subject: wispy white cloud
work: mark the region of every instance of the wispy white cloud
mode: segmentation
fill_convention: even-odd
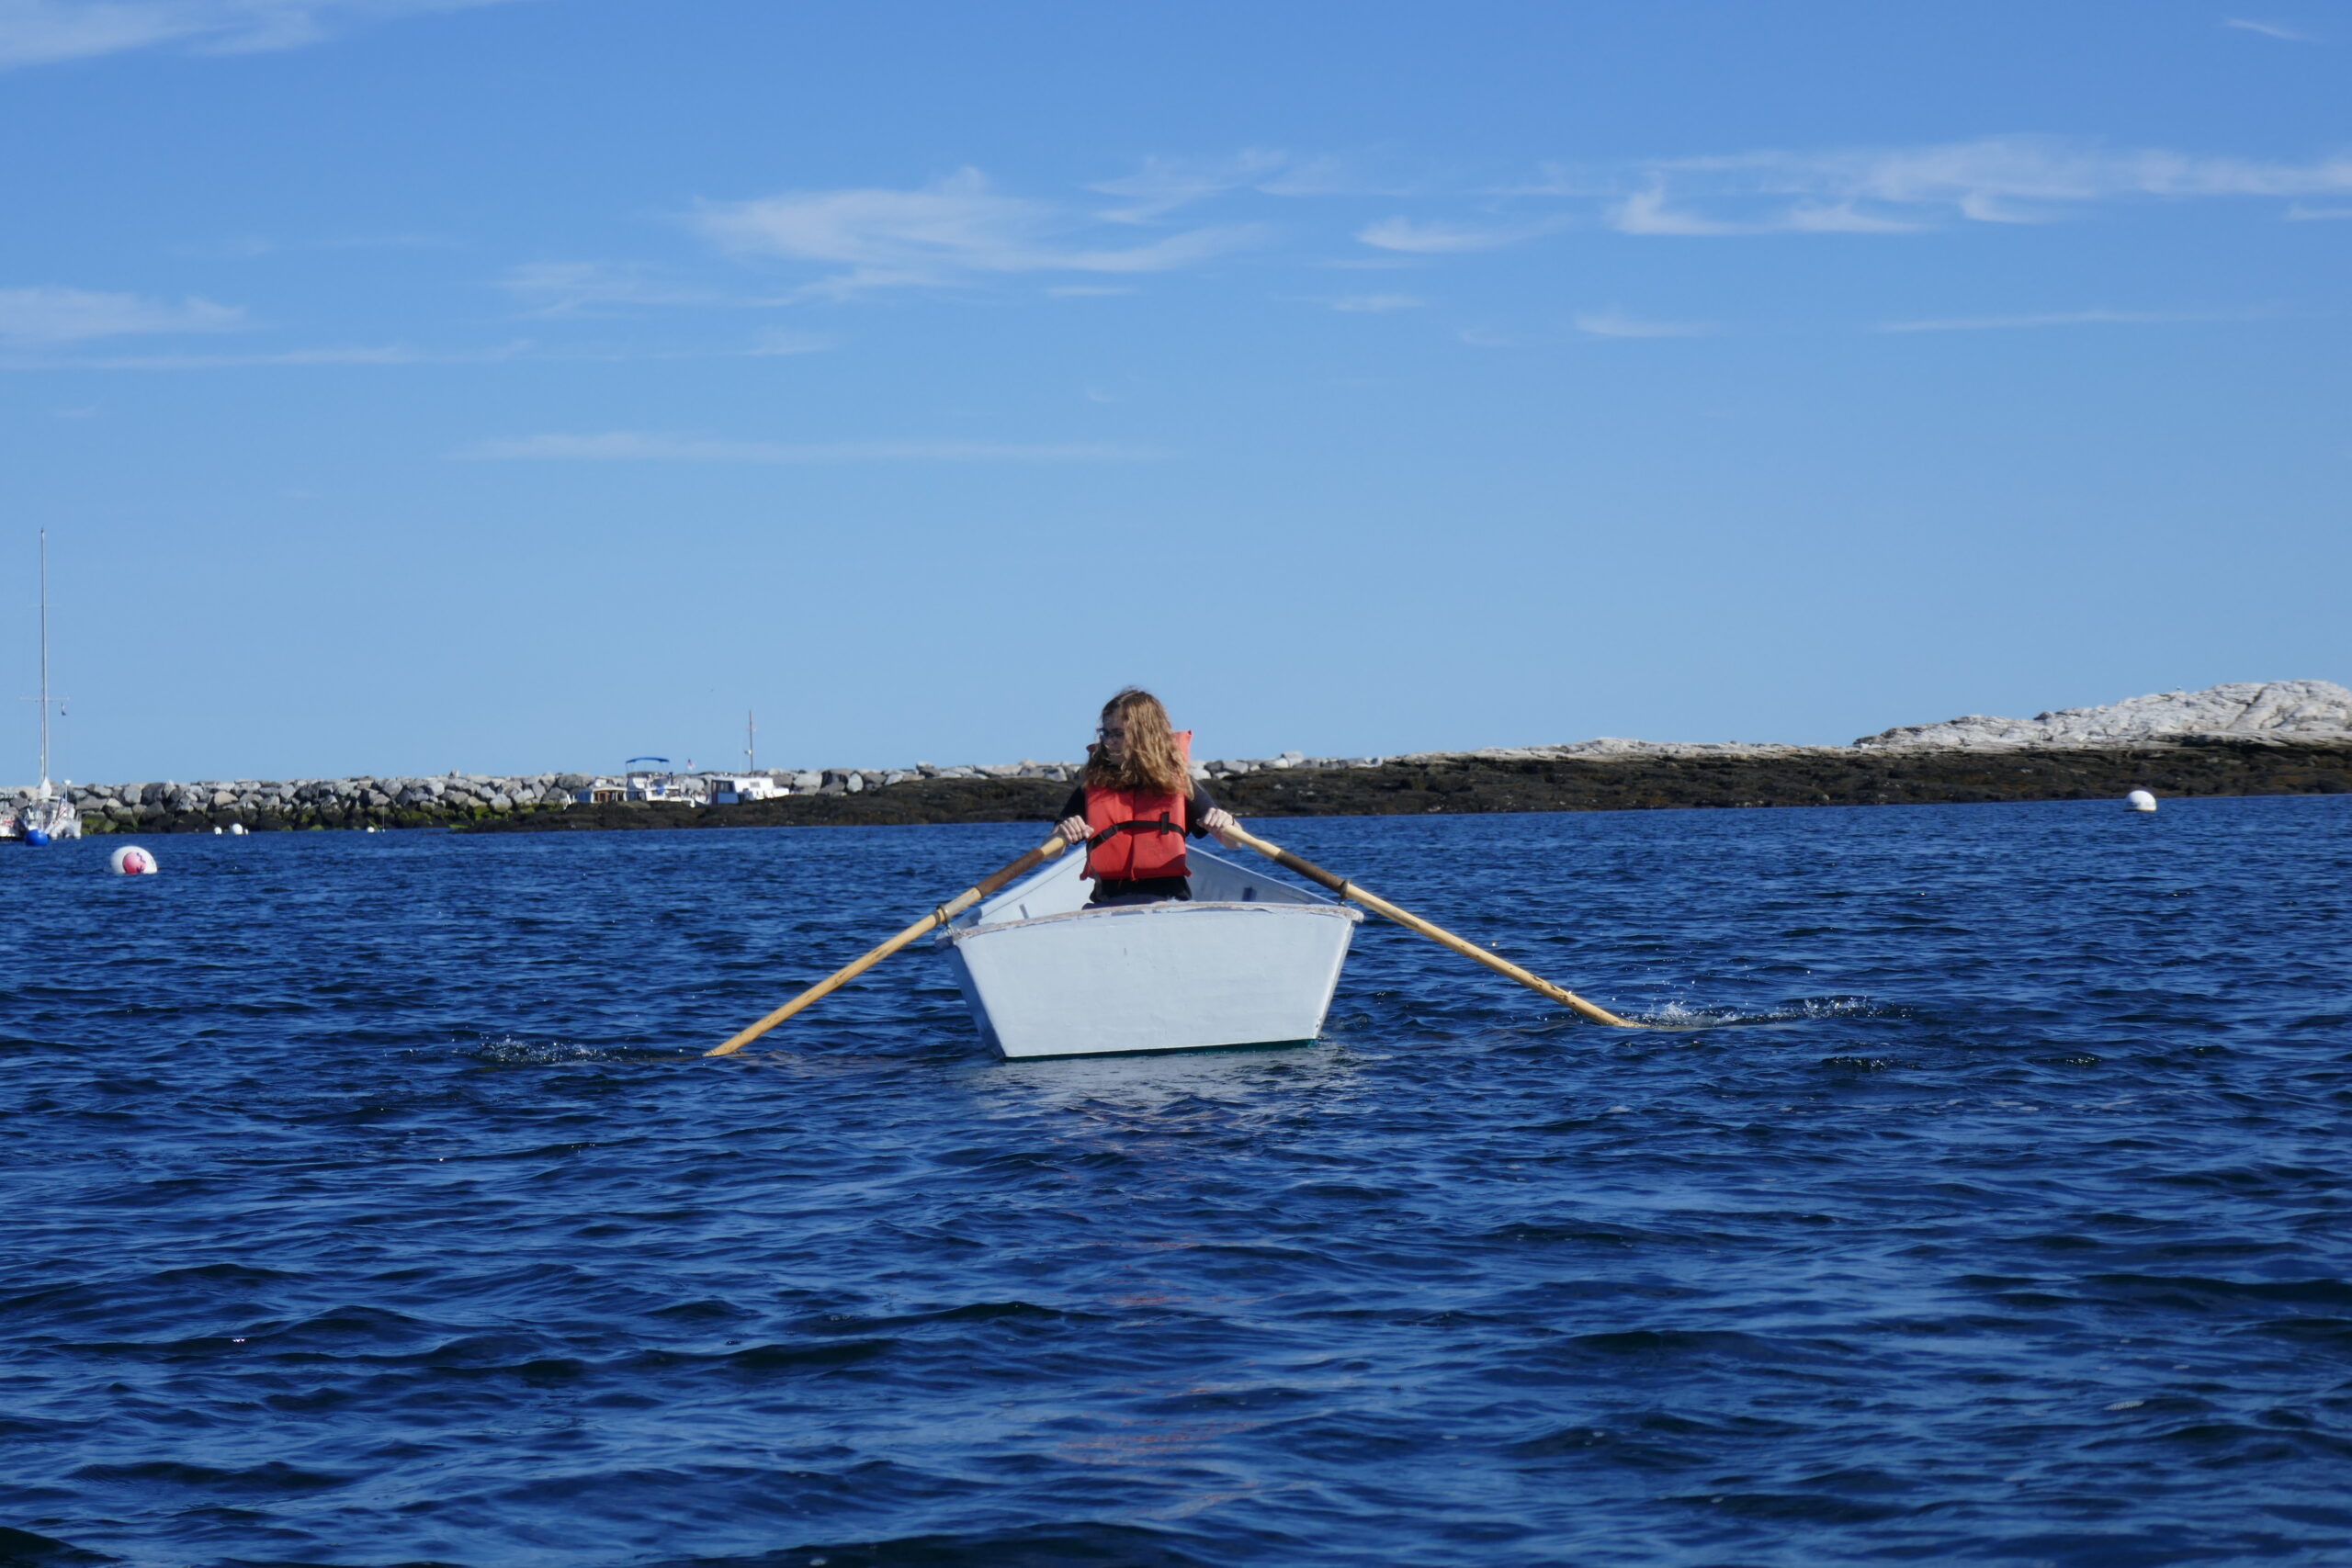
[[[0,338],[20,343],[66,343],[117,336],[235,331],[247,324],[243,309],[191,297],[175,303],[139,296],[58,287],[0,288]]]
[[[1038,272],[1148,274],[1193,265],[1257,242],[1262,231],[1253,224],[1193,228],[1139,244],[1091,245],[1077,237],[1095,220],[1050,203],[1001,194],[977,170],[967,169],[922,188],[802,191],[744,201],[707,203],[695,213],[693,224],[706,238],[739,254],[825,264],[845,269],[808,288],[812,296],[841,298],[880,288],[944,286],[983,276]]]
[[[1639,235],[1665,235],[1687,237],[1711,237],[1753,233],[1766,231],[1753,223],[1724,220],[1669,208],[1663,185],[1624,197],[1610,213],[1610,225],[1622,232]]]
[[[1476,217],[1406,210],[1357,227],[1356,240],[1394,258],[1423,260],[1505,246],[1581,219],[1557,203],[1570,202],[1623,233],[1646,236],[1715,237],[1779,234],[1902,235],[1964,223],[2028,224],[2064,221],[2104,203],[2247,198],[2306,201],[2352,194],[2352,151],[2304,159],[2269,159],[2111,144],[2087,138],[2015,133],[1944,143],[1825,148],[1761,148],[1723,153],[1541,165],[1535,179],[1470,186],[1455,179],[1372,180],[1344,161],[1259,150],[1219,160],[1152,159],[1134,175],[1092,188],[1129,199],[1104,216],[1132,223],[1240,190],[1269,194],[1362,196],[1374,192],[1476,199]],[[2303,37],[2283,24],[2235,18],[2233,24],[2277,37]],[[2297,207],[2292,217],[2329,209]]]
[[[787,357],[826,352],[840,346],[837,339],[823,334],[778,330],[760,334],[741,355],[748,357]]]
[[[1679,338],[1711,335],[1718,330],[1713,324],[1701,321],[1658,320],[1636,317],[1613,307],[1606,310],[1577,314],[1572,321],[1577,330],[1589,335],[1620,339]]]
[[[341,26],[506,3],[510,0],[0,0],[0,69],[56,62],[180,43],[204,52],[247,52],[296,48],[321,40]]]
[[[2087,325],[2134,325],[2194,323],[2256,320],[2259,318],[2249,312],[2123,311],[2092,308],[2085,310],[1882,321],[1875,330],[1890,333],[2013,330]]]
[[[29,357],[22,355],[0,358],[0,370],[185,371],[262,367],[380,367],[498,363],[525,355],[526,344],[475,351],[428,351],[396,345],[305,348],[238,354],[164,354]]]
[[[529,314],[550,317],[592,313],[604,307],[706,307],[769,302],[742,300],[717,289],[667,281],[637,265],[602,262],[539,262],[512,267],[499,284],[526,305]]]
[[[2352,219],[2352,207],[2323,208],[2295,203],[2290,205],[2284,216],[2290,221],[2319,221]]]
[[[1384,313],[1423,307],[1426,301],[1416,296],[1400,293],[1368,293],[1339,297],[1324,302],[1334,310],[1351,313]]]
[[[454,249],[459,243],[447,237],[422,233],[386,233],[287,240],[254,234],[239,235],[175,245],[169,248],[174,255],[208,260],[245,260],[288,252],[330,252]]]
[[[744,345],[710,348],[607,347],[592,344],[548,346],[523,340],[480,348],[434,349],[401,344],[325,346],[227,354],[59,355],[25,353],[0,355],[0,371],[175,372],[255,368],[444,367],[500,364],[522,361],[578,364],[613,364],[681,360],[779,357],[818,353],[837,346],[833,339],[816,334],[780,332],[763,334]]]
[[[1252,188],[1267,195],[1286,197],[1405,196],[1430,189],[1438,184],[1429,174],[1380,166],[1378,160],[1326,154],[1293,155],[1279,172],[1256,181]]]
[[[1469,346],[1494,349],[1517,347],[1517,340],[1508,335],[1489,329],[1474,327],[1464,330],[1457,334],[1459,341]]]
[[[2318,41],[2313,36],[2279,23],[2246,17],[2225,17],[2222,25],[2227,28],[2244,30],[2282,41],[2307,42]]]
[[[1369,167],[1363,160],[1258,148],[1222,157],[1197,158],[1156,156],[1148,159],[1132,174],[1091,185],[1094,192],[1125,198],[1121,206],[1105,209],[1100,216],[1116,222],[1141,222],[1156,220],[1179,208],[1241,189],[1277,197],[1403,195],[1426,187],[1427,179]]]
[[[2096,204],[2134,199],[2288,198],[2352,194],[2352,152],[2298,162],[2185,153],[2159,148],[2116,148],[2080,139],[2011,134],[1957,143],[1815,151],[1765,150],[1578,169],[1552,166],[1538,183],[1513,187],[1513,194],[1599,199],[1610,225],[1629,234],[1704,237],[1798,232],[1884,234],[1911,232],[1952,220],[2018,223],[2060,220]]]
[[[1149,448],[1095,443],[1014,443],[968,440],[899,440],[807,443],[733,440],[651,432],[616,431],[594,434],[553,434],[482,442],[451,455],[465,460],[584,461],[647,461],[797,465],[871,462],[960,462],[1080,463],[1152,460],[1163,455]]]
[[[1627,234],[1714,237],[1771,233],[1847,233],[1881,234],[1915,232],[1926,226],[1920,222],[1860,210],[1851,202],[1801,201],[1755,217],[1736,219],[1713,217],[1670,205],[1661,184],[1626,197],[1608,210],[1607,220],[1615,230]]]
[[[1151,221],[1179,208],[1265,181],[1289,166],[1290,155],[1271,150],[1250,149],[1224,159],[1148,158],[1135,173],[1090,186],[1094,192],[1125,198],[1123,205],[1103,210],[1100,216],[1115,222],[1135,223]]]
[[[1450,254],[1491,250],[1515,243],[1561,226],[1556,220],[1513,225],[1470,225],[1443,221],[1419,220],[1399,216],[1376,221],[1358,231],[1355,237],[1363,243],[1378,249],[1417,254]]]
[[[644,266],[604,262],[549,262],[514,266],[498,284],[519,301],[528,316],[542,318],[590,318],[620,314],[633,308],[663,308],[761,310],[794,303],[794,297],[747,294],[669,279]],[[801,354],[835,346],[831,339],[807,333],[778,331],[766,333],[747,352],[756,355]]]

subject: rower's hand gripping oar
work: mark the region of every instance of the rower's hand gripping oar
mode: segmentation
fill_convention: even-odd
[[[1255,837],[1237,825],[1223,830],[1227,840],[1252,849],[1287,869],[1316,882],[1332,892],[1437,942],[1566,1006],[1594,1021],[1623,1028],[1652,1027],[1624,1019],[1563,988],[1370,893],[1356,885],[1272,843]]]
[[[835,990],[886,958],[1045,862],[1060,854],[1069,845],[1058,834],[978,882],[879,946],[807,989],[788,1002],[707,1053],[706,1056],[729,1055],[815,1001]]]

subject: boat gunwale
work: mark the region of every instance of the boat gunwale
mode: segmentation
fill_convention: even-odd
[[[1364,918],[1363,911],[1335,901],[1299,903],[1262,901],[1170,899],[1149,904],[1085,908],[1008,921],[941,930],[937,941],[959,946],[963,941],[978,935],[1085,919],[1206,911],[1308,914],[1327,918],[1337,917],[1360,925]]]

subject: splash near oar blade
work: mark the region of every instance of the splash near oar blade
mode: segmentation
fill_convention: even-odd
[[[1318,884],[1340,897],[1442,944],[1596,1021],[1619,1028],[1640,1029],[1649,1025],[1624,1019],[1363,889],[1351,882],[1236,826],[1226,830],[1227,840],[1250,848],[1283,866]]]
[[[971,886],[875,949],[800,993],[791,1000],[704,1055],[707,1056],[728,1056],[877,964],[1042,863],[1060,854],[1068,844],[1058,834]]]

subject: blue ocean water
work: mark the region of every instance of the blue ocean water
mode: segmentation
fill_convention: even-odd
[[[1264,821],[1266,834],[1618,1009],[1678,1027],[1627,1034],[1591,1025],[1395,927],[1365,922],[1323,1043],[1279,1051],[1005,1065],[980,1050],[939,954],[913,950],[732,1060],[695,1054],[1038,838],[1026,827],[159,839],[160,877],[107,876],[105,840],[0,855],[0,1562],[165,1564],[1805,1564],[1917,1561],[2076,1565],[2352,1562],[2352,798],[2173,801],[2151,818],[2104,804]]]

